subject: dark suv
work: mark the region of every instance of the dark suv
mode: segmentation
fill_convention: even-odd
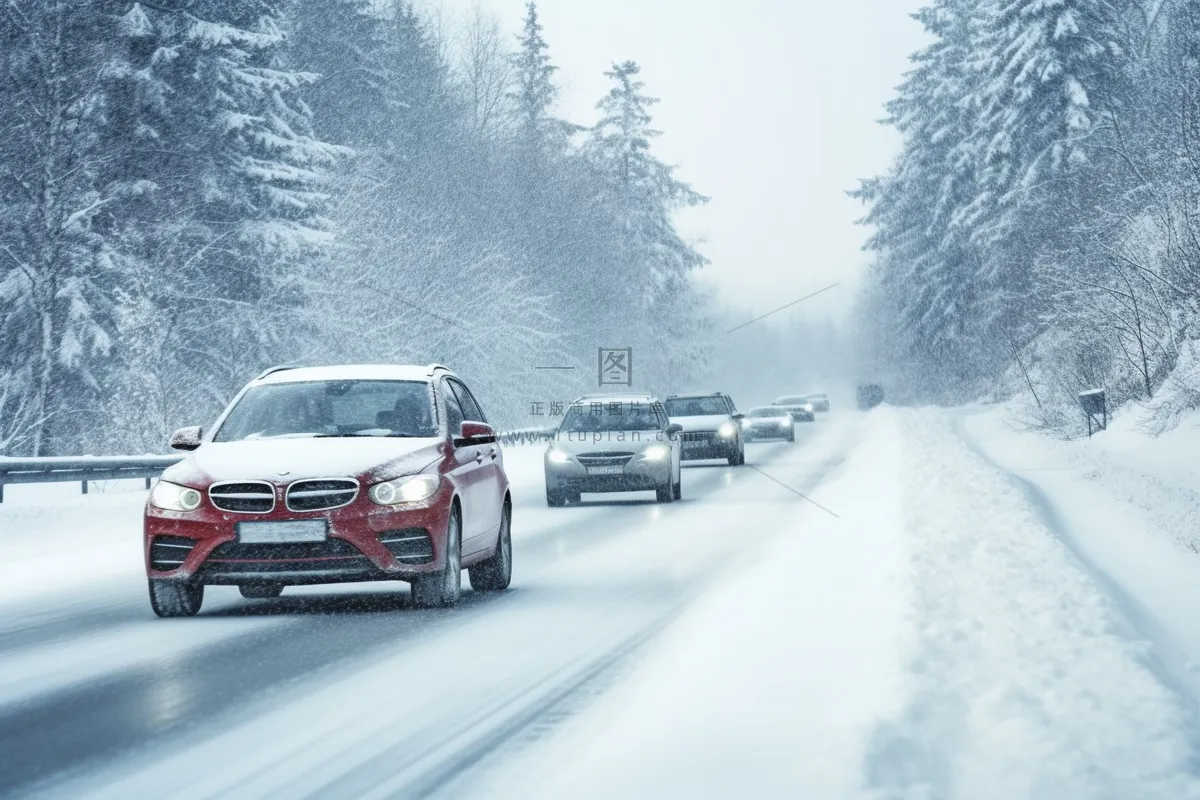
[[[145,559],[152,609],[160,616],[190,616],[200,611],[205,585],[237,585],[246,598],[275,598],[289,585],[385,580],[409,581],[415,606],[449,605],[458,599],[464,567],[475,590],[505,590],[511,577],[511,500],[500,447],[471,391],[448,368],[433,366],[344,366],[269,370],[243,389],[209,431],[189,427],[176,432],[170,444],[192,454],[164,472],[146,504],[144,524]]]
[[[664,407],[671,422],[679,424],[682,428],[682,459],[687,460],[714,459],[726,459],[730,465],[744,465],[745,453],[741,422],[744,415],[738,412],[730,396],[723,393],[672,395],[665,400]]]

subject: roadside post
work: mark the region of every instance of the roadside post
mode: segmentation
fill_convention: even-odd
[[[1107,430],[1107,418],[1106,395],[1104,389],[1098,388],[1079,393],[1080,403],[1086,417],[1089,439],[1093,433],[1093,424],[1095,424],[1095,430]]]

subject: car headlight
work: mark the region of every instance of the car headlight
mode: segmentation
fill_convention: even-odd
[[[184,512],[192,511],[199,507],[202,500],[202,493],[196,489],[160,480],[154,486],[150,496],[150,503],[159,508],[165,510]]]
[[[793,422],[791,416],[786,416],[779,419],[780,424],[786,426],[790,426]]]
[[[731,422],[727,422],[718,427],[718,435],[724,438],[730,438],[736,435],[737,431],[737,427]]]
[[[644,450],[642,455],[645,460],[652,461],[660,461],[666,459],[670,453],[670,448],[664,445],[652,445]]]
[[[418,474],[376,484],[370,487],[368,495],[372,501],[379,505],[392,506],[419,503],[429,499],[440,487],[441,477],[437,474]]]
[[[547,457],[550,462],[558,464],[565,463],[570,460],[570,456],[564,451],[556,449],[552,449],[548,451]]]

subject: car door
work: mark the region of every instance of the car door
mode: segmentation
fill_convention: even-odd
[[[461,438],[461,425],[465,418],[461,405],[447,378],[441,381],[441,391],[446,411],[447,426],[453,446],[454,464],[450,474],[458,487],[462,513],[461,554],[469,553],[472,541],[482,535],[481,527],[485,516],[484,504],[480,495],[484,474],[482,465],[484,461],[483,447],[479,444],[466,441]]]
[[[469,539],[464,535],[463,554],[468,555],[491,547],[500,523],[502,459],[498,442],[493,441],[474,445],[478,469],[473,488],[473,502],[476,507],[473,513],[477,514],[476,531]],[[464,420],[483,423],[487,422],[481,409],[469,389],[459,380],[447,379],[457,398]]]

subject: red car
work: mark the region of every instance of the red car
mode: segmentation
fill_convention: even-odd
[[[144,548],[152,609],[161,617],[194,616],[201,607],[205,585],[237,585],[245,598],[275,598],[289,585],[389,580],[409,581],[415,606],[448,606],[459,598],[463,567],[476,591],[506,590],[511,578],[511,499],[500,446],[471,390],[446,367],[432,366],[340,366],[267,370],[237,395],[210,431],[187,427],[173,434],[171,446],[192,454],[167,470],[152,491],[144,513]]]

